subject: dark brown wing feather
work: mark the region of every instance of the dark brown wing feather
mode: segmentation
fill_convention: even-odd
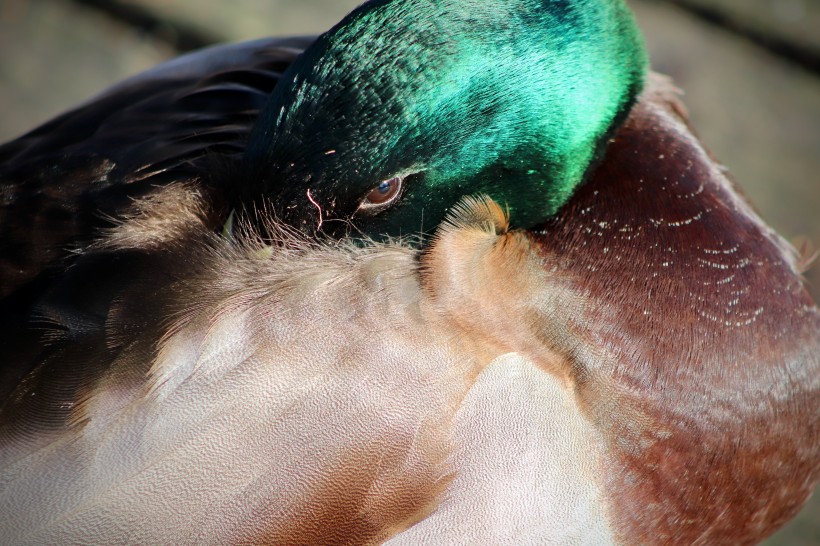
[[[12,422],[15,413],[42,414],[42,419],[31,425],[40,430],[63,425],[72,401],[116,358],[117,350],[105,337],[106,323],[124,287],[133,285],[142,290],[140,279],[151,278],[152,259],[126,252],[80,254],[76,253],[132,211],[134,201],[168,189],[170,184],[201,190],[213,229],[218,228],[233,197],[236,179],[209,176],[216,164],[224,169],[240,159],[251,125],[284,70],[315,38],[266,39],[209,48],[168,62],[117,85],[97,97],[13,141],[0,146],[0,424]],[[38,392],[37,400],[51,400],[50,408],[67,408],[53,415],[35,400],[19,400],[23,393]],[[98,370],[86,369],[94,361]]]
[[[118,85],[89,102],[0,147],[0,297],[6,297],[54,265],[63,268],[72,251],[86,244],[136,199],[171,181],[206,180],[214,156],[224,162],[235,159],[243,149],[245,140],[256,115],[283,72],[313,38],[262,39],[242,44],[214,47],[170,61]],[[229,198],[230,188],[216,188],[214,199]]]

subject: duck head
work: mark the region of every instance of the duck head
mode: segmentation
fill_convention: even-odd
[[[488,2],[468,0],[382,1],[367,2],[322,37],[289,68],[264,109],[251,134],[245,160],[247,176],[262,183],[262,196],[284,221],[308,232],[344,233],[352,220],[358,230],[373,237],[434,229],[461,195],[482,192],[507,205],[517,224],[528,228],[550,216],[565,202],[599,156],[609,136],[625,116],[642,87],[647,60],[641,39],[630,12],[621,0],[533,1]],[[240,197],[243,203],[259,204],[259,186],[254,183],[253,194]]]

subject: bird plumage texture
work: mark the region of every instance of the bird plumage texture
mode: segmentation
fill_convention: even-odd
[[[79,251],[132,207],[132,200],[150,196],[155,189],[171,182],[194,181],[204,189],[211,189],[209,173],[220,165],[241,159],[251,125],[284,70],[314,38],[268,39],[206,49],[171,61],[128,80],[17,139],[0,146],[0,225],[3,235],[0,239],[0,295],[4,297],[29,286],[38,291],[49,278],[49,270],[62,271]],[[208,194],[214,226],[225,220],[229,206],[219,191]]]
[[[10,279],[9,297],[2,300],[4,397],[0,411],[0,537],[4,543],[381,543],[595,543],[741,544],[757,542],[793,516],[815,486],[820,472],[820,313],[803,285],[794,250],[761,221],[690,131],[673,86],[656,75],[616,130],[605,151],[560,208],[547,187],[539,198],[539,221],[484,196],[452,200],[433,237],[380,238],[330,237],[318,227],[317,207],[309,201],[287,213],[276,200],[222,228],[236,204],[214,188],[228,170],[245,164],[244,139],[280,75],[308,41],[267,40],[215,49],[175,61],[126,83],[4,148],[4,198],[24,204],[19,216],[2,208],[9,225],[45,226],[61,172],[71,190],[88,197],[84,215],[66,217],[64,240],[82,249],[74,254],[31,258],[39,264]],[[117,117],[135,115],[152,100],[167,123],[146,118],[130,144],[101,161],[102,135],[124,130]],[[73,121],[98,128],[72,145],[59,141]],[[616,2],[547,2],[554,8],[620,9]],[[221,152],[227,154],[214,180],[204,174]],[[21,245],[22,228],[2,238],[4,245]],[[57,174],[31,168],[50,156]],[[123,203],[109,207],[105,191],[113,191]]]

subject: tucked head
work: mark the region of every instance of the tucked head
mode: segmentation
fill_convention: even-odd
[[[344,231],[350,219],[360,231],[374,237],[431,231],[462,195],[482,192],[509,206],[514,224],[528,228],[550,216],[566,201],[600,153],[607,138],[625,115],[642,87],[647,59],[631,14],[621,0],[374,0],[357,9],[308,49],[283,76],[253,130],[245,159],[246,175],[256,182],[240,196],[245,205],[267,198],[283,220],[311,233],[322,222],[322,230],[335,235]]]

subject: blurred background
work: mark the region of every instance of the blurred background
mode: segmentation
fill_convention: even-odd
[[[785,237],[798,245],[807,240],[820,248],[820,0],[626,0],[634,10],[648,42],[654,69],[672,75],[682,90],[694,124],[704,142],[730,170],[766,220]],[[361,2],[357,0],[0,0],[0,142],[9,140],[100,91],[111,84],[187,50],[217,42],[245,40],[270,35],[312,34],[325,30]],[[766,542],[770,545],[820,546],[820,501],[816,496],[796,521]],[[816,264],[806,275],[816,299],[820,299],[820,264]]]

